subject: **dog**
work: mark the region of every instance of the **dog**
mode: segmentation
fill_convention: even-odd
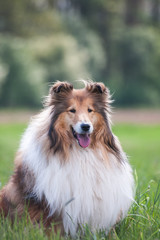
[[[110,96],[108,88],[102,83],[86,82],[83,89],[74,89],[70,83],[57,81],[50,89],[49,94],[46,98],[44,110],[38,115],[33,118],[23,136],[15,160],[15,170],[8,183],[0,192],[0,213],[5,217],[7,216],[14,220],[16,214],[19,218],[23,215],[26,208],[30,220],[34,223],[38,223],[41,221],[46,229],[51,227],[54,222],[54,230],[59,231],[63,234],[69,234],[74,237],[79,229],[87,224],[93,232],[101,230],[109,231],[115,224],[125,217],[134,199],[134,181],[132,169],[122,148],[117,137],[112,133],[110,117]]]

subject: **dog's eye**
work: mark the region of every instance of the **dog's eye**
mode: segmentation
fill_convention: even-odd
[[[88,111],[89,113],[93,111],[93,110],[89,108]]]
[[[77,112],[76,111],[75,109],[70,109],[69,111],[73,113]]]

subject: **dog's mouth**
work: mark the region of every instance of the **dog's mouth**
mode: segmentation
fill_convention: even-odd
[[[77,141],[79,145],[83,148],[87,148],[89,146],[90,142],[90,134],[89,133],[81,134],[77,133],[72,127],[72,132],[74,137]]]

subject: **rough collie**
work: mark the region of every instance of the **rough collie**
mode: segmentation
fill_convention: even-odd
[[[48,228],[55,223],[54,228],[59,229],[63,233],[71,234],[73,237],[80,227],[87,224],[92,231],[103,230],[108,230],[127,214],[133,200],[134,190],[134,182],[131,168],[126,156],[122,149],[117,137],[112,133],[110,123],[110,109],[109,105],[110,101],[109,90],[101,83],[86,82],[84,89],[73,89],[72,85],[66,82],[56,82],[51,88],[47,98],[45,108],[40,114],[33,118],[22,138],[21,143],[15,161],[15,170],[8,183],[0,192],[0,204],[1,214],[8,216],[13,220],[16,213],[21,218],[26,206],[29,217],[33,223],[43,222],[44,227]]]

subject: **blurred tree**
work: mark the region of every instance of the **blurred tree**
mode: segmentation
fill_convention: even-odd
[[[102,40],[95,31],[91,30],[86,23],[86,22],[81,19],[80,16],[74,16],[70,16],[64,17],[65,24],[67,32],[73,36],[76,40],[79,46],[79,51],[85,51],[86,55],[86,61],[82,60],[86,62],[85,65],[87,69],[90,74],[87,76],[91,76],[94,79],[100,80],[104,77],[102,73],[105,68],[107,64],[107,56],[105,52],[102,44]]]
[[[90,32],[86,29],[82,27],[83,25],[76,23],[76,27],[71,27],[73,21],[70,21],[68,34],[63,33],[55,36],[41,39],[35,39],[32,43],[32,55],[34,55],[36,60],[46,69],[46,82],[51,83],[56,80],[68,80],[73,81],[77,79],[91,77],[98,78],[98,73],[100,74],[101,70],[104,66],[106,60],[103,51],[103,49],[100,44],[100,40],[91,30]]]
[[[29,36],[33,36],[39,34],[43,34],[44,35],[59,31],[63,29],[63,25],[59,16],[57,12],[50,8],[49,1],[37,0],[16,0],[12,1],[8,0],[1,0],[0,3],[0,31],[2,32],[24,37]]]
[[[159,34],[155,31],[151,29],[142,27],[136,27],[132,28],[125,28],[121,31],[116,34],[113,40],[114,48],[113,47],[114,52],[112,61],[115,63],[112,69],[112,77],[111,88],[115,90],[118,101],[121,105],[125,106],[130,106],[138,104],[145,105],[156,105],[160,104],[159,90],[160,90],[159,72],[160,58],[160,38]],[[114,66],[116,66],[116,70],[115,72]]]
[[[155,25],[159,24],[160,20],[160,0],[152,0],[152,18],[153,22]]]
[[[141,13],[142,15],[143,0],[124,0],[126,1],[125,5],[126,3],[126,6],[125,21],[127,25],[134,25],[139,23],[140,21]]]
[[[6,72],[5,77],[1,85],[0,106],[3,107],[15,107],[19,106],[24,107],[22,106],[36,107],[40,105],[40,99],[42,94],[40,84],[43,85],[40,76],[42,75],[42,71],[37,74],[36,68],[36,64],[34,63],[32,58],[28,54],[27,50],[27,46],[20,46],[21,42],[17,40],[3,38],[3,42],[1,38],[0,53],[0,59],[3,64],[6,68]],[[37,81],[38,78],[38,83]]]
[[[3,90],[14,89],[15,83],[20,86],[22,82],[15,79],[22,79],[24,75],[24,82],[29,88],[33,87],[32,91],[35,91],[32,83],[34,69],[43,71],[43,75],[46,82],[51,82],[57,79],[64,80],[69,79],[73,80],[77,78],[89,76],[106,83],[114,90],[116,90],[115,97],[122,105],[131,104],[155,104],[159,103],[158,91],[160,91],[159,80],[159,62],[160,56],[159,47],[160,34],[159,30],[160,12],[160,0],[114,0],[75,0],[16,0],[12,1],[8,0],[0,0],[0,33],[14,37],[19,35],[24,43],[26,37],[30,39],[29,46],[26,53],[26,62],[21,61],[24,51],[24,47],[19,51],[8,44],[5,51],[0,53],[0,70],[4,79],[3,84]],[[8,94],[8,101],[12,94]],[[19,40],[15,42],[19,45]]]
[[[116,1],[108,0],[107,1],[103,0],[100,1],[96,0],[92,1],[92,0],[85,1],[85,0],[78,1],[70,0],[64,0],[65,4],[66,5],[62,5],[58,4],[59,1],[57,1],[58,6],[59,10],[66,13],[68,10],[68,14],[70,14],[70,11],[74,12],[75,16],[77,14],[82,17],[86,23],[88,27],[95,31],[100,37],[101,39],[101,43],[104,49],[105,55],[106,55],[108,60],[101,71],[102,72],[101,76],[105,77],[105,79],[109,79],[110,67],[110,60],[111,52],[110,54],[111,39],[110,37],[112,33],[112,29],[116,23],[120,20],[120,15],[119,15],[121,11],[120,5],[122,2],[122,0],[114,0]],[[63,7],[66,6],[66,8]]]

